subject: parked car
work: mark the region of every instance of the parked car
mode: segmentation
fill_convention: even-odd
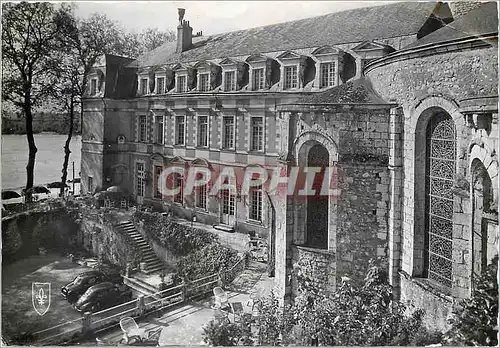
[[[34,186],[27,191],[23,188],[23,193],[25,196],[27,192],[31,192],[32,197],[34,201],[42,201],[51,198],[51,191],[46,187],[42,185],[36,185],[38,186]]]
[[[51,193],[51,197],[58,198],[56,197],[60,197],[60,190],[63,186],[65,195],[67,195],[69,190],[69,186],[68,184],[64,184],[60,182],[53,182],[48,184],[47,185],[48,190],[49,189]]]
[[[13,190],[4,190],[6,191],[2,191],[2,203],[7,209],[9,206],[16,205],[21,205],[25,203],[25,198],[20,192]]]
[[[111,282],[104,282],[92,286],[84,293],[74,305],[74,308],[81,313],[90,312],[92,313],[111,307],[130,301],[132,298],[132,292],[130,288],[123,284],[115,284]]]
[[[71,282],[61,288],[61,293],[63,297],[67,299],[71,303],[75,303],[79,298],[83,294],[93,285],[108,281],[114,283],[121,283],[123,280],[119,273],[114,272],[110,273],[106,273],[102,271],[89,271],[80,274]]]

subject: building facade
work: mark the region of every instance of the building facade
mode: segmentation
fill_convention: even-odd
[[[136,60],[108,55],[92,70],[84,111],[82,146],[82,191],[91,193],[117,184],[130,192],[137,204],[156,205],[179,216],[212,225],[223,224],[241,232],[255,231],[269,237],[277,293],[285,302],[298,293],[297,273],[307,274],[319,286],[331,292],[342,275],[361,280],[371,259],[379,259],[386,267],[391,281],[399,297],[429,311],[426,323],[443,327],[456,299],[470,296],[475,277],[498,250],[498,121],[497,4],[397,3],[348,11],[303,20],[206,37],[200,32],[195,35],[180,10],[177,39]],[[333,189],[328,195],[269,194],[264,188],[241,192],[242,180],[236,179],[236,191],[225,190],[212,195],[211,183],[187,193],[185,176],[179,173],[171,179],[178,193],[167,197],[162,194],[162,169],[170,164],[187,169],[199,166],[218,173],[229,167],[241,170],[250,167],[276,168],[282,177],[291,175],[295,168],[315,167],[328,168]]]

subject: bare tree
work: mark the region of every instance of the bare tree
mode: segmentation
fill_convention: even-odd
[[[121,38],[121,43],[119,47],[117,47],[116,54],[127,56],[133,58],[137,58],[146,53],[153,50],[167,42],[174,41],[176,37],[173,30],[162,31],[156,28],[148,28],[139,33],[128,33],[124,31]]]
[[[87,88],[89,74],[92,67],[103,54],[115,52],[120,46],[120,40],[121,34],[116,23],[102,14],[96,13],[85,19],[76,19],[73,12],[73,7],[70,7],[68,13],[64,18],[63,26],[66,34],[60,41],[60,51],[64,52],[65,56],[60,67],[61,71],[61,80],[57,86],[56,97],[61,107],[66,112],[69,123],[67,137],[64,148],[64,158],[62,171],[60,195],[63,195],[64,188],[67,178],[67,171],[69,163],[70,145],[74,129],[74,121],[75,113],[80,109],[80,123],[83,131],[83,109],[81,103]]]
[[[26,123],[26,132],[29,148],[28,163],[26,167],[27,174],[26,189],[28,202],[31,198],[30,189],[33,185],[35,160],[37,151],[33,134],[33,108],[42,103],[45,98],[52,93],[53,86],[57,78],[58,61],[60,56],[55,49],[59,37],[62,33],[60,29],[59,20],[61,13],[52,3],[42,2],[22,2],[18,3],[2,3],[3,12],[2,21],[2,52],[3,56],[2,97],[6,100],[12,102],[23,111]]]

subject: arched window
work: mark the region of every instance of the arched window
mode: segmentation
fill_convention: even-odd
[[[454,122],[448,114],[443,112],[435,114],[430,120],[426,130],[426,180],[425,195],[426,199],[425,212],[425,250],[426,254],[424,260],[427,277],[448,287],[452,287],[452,259],[453,209],[453,203],[454,199],[453,188],[456,169],[456,134]]]

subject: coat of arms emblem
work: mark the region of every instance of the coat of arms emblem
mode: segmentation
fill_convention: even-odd
[[[51,283],[41,283],[33,282],[32,285],[32,303],[35,310],[42,317],[48,310],[50,306],[51,300]]]

